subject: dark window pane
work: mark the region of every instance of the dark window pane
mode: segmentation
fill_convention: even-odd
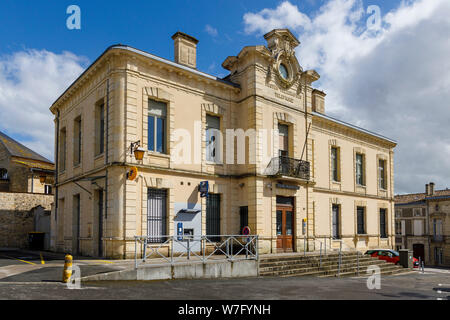
[[[285,212],[286,218],[286,235],[292,235],[293,233],[293,227],[292,229],[293,221],[293,215],[291,211],[287,211]]]
[[[164,153],[165,151],[165,119],[159,118],[157,118],[157,152]]]
[[[282,235],[282,211],[278,210],[276,213],[276,227],[277,235]]]
[[[242,231],[244,227],[248,226],[248,206],[243,206],[241,207],[240,208],[240,227],[239,234],[242,234]]]
[[[334,239],[338,239],[340,238],[339,229],[339,206],[337,205],[333,205],[332,210],[332,219],[333,233],[332,235]]]
[[[154,117],[152,116],[148,116],[148,150],[154,151],[154,144],[155,138],[154,136],[155,132],[154,121]]]
[[[385,238],[387,237],[386,226],[386,209],[380,209],[380,236],[381,238]]]
[[[206,235],[211,235],[214,237],[207,237],[211,241],[216,241],[216,242],[220,241],[220,237],[217,236],[220,235],[220,194],[208,194],[206,204]]]
[[[365,221],[364,223],[365,217],[365,211],[363,207],[358,207],[357,210],[357,233],[360,234],[365,234]]]

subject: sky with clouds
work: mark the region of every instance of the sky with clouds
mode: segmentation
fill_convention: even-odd
[[[155,2],[129,1],[125,7],[121,1],[109,1],[107,6],[102,5],[102,1],[55,1],[46,0],[30,2],[4,0],[0,5],[0,130],[47,157],[53,160],[53,118],[48,108],[74,79],[111,44],[120,43],[127,44],[169,59],[173,58],[172,34],[179,30],[199,38],[198,65],[200,70],[222,77],[228,73],[219,66],[228,55],[236,55],[244,45],[266,44],[261,35],[274,28],[289,28],[302,42],[295,53],[304,69],[315,69],[322,77],[315,85],[327,93],[326,110],[332,116],[382,134],[399,141],[396,149],[395,180],[396,193],[422,192],[426,182],[434,181],[438,188],[450,187],[450,137],[448,130],[450,119],[450,0],[364,0],[232,1],[175,1]],[[81,9],[81,30],[66,29],[67,7],[71,4],[78,4]],[[374,20],[378,11],[381,19]]]

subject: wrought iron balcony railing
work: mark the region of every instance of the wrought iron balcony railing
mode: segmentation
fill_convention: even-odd
[[[444,239],[443,235],[433,235],[432,241],[435,242],[443,242],[444,240]]]
[[[308,181],[310,178],[310,164],[308,161],[300,160],[282,156],[271,159],[269,164],[266,170],[266,174],[270,176],[285,176],[303,179]]]

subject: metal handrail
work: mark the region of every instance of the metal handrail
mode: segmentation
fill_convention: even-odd
[[[310,163],[307,161],[292,158],[283,156],[272,158],[266,170],[266,174],[270,176],[274,176],[278,175],[294,177],[299,178],[306,180],[310,180]]]
[[[154,255],[158,258],[163,258],[162,263],[173,265],[177,263],[183,263],[194,260],[200,261],[204,263],[209,260],[214,256],[222,255],[225,257],[219,260],[237,261],[238,260],[259,260],[258,249],[258,235],[213,235],[191,236],[135,236],[135,267],[137,268],[140,263],[145,263],[147,259]],[[149,239],[156,239],[162,239],[161,243],[155,243],[149,242]],[[140,244],[142,257],[138,259],[138,242]],[[214,250],[210,253],[205,252],[207,245]],[[210,239],[215,238],[222,239],[218,243]],[[233,246],[238,246],[237,252],[233,252]],[[164,248],[167,252],[168,249],[168,254],[165,254],[160,251]],[[175,251],[174,247],[175,243],[178,247]],[[178,254],[175,257],[174,253]]]

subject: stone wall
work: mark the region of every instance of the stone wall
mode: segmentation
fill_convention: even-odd
[[[0,192],[0,247],[26,248],[28,245],[28,232],[34,231],[34,226],[33,207],[41,206],[46,210],[51,210],[51,204],[53,201],[53,196],[51,195],[23,193]]]

